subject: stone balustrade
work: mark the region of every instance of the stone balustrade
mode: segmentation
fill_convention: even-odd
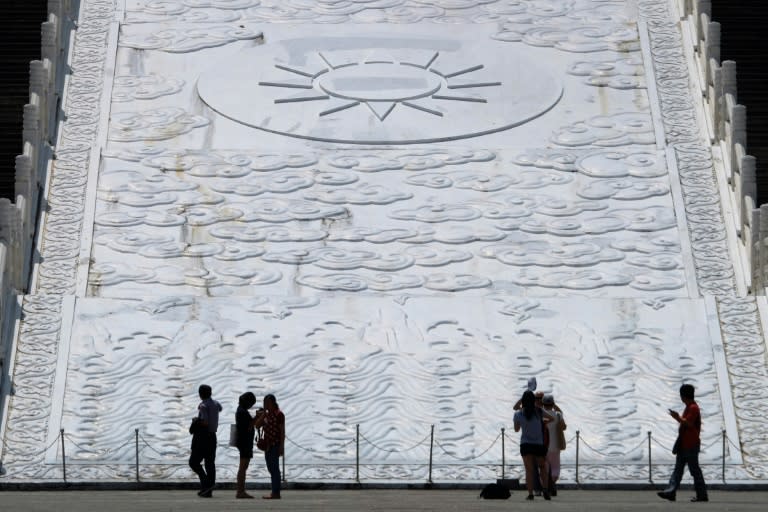
[[[55,142],[61,104],[60,94],[67,69],[67,50],[79,7],[79,0],[48,0],[48,20],[41,26],[41,60],[30,62],[30,99],[23,112],[23,148],[15,163],[15,200],[0,199],[0,314],[3,327],[9,327],[5,319],[13,315],[16,295],[24,293],[28,286],[39,206],[53,157],[52,148]],[[5,350],[0,348],[0,358]]]
[[[757,204],[756,159],[747,153],[746,106],[738,104],[736,62],[720,60],[720,24],[711,20],[711,0],[681,0],[682,13],[687,23],[696,67],[698,73],[710,137],[715,150],[720,152],[722,163],[718,170],[725,174],[720,180],[726,184],[730,197],[731,213],[736,230],[739,255],[745,262],[745,279],[751,292],[763,295],[768,284],[768,273],[765,269],[768,261],[768,248],[764,245],[768,234],[768,205],[764,208]]]
[[[19,268],[23,265],[23,256],[21,252],[20,234],[23,224],[21,219],[25,201],[25,197],[19,196],[16,204],[4,198],[0,198],[0,355],[0,389],[5,381],[4,374],[6,370],[5,364],[7,353],[6,341],[10,342],[12,338],[13,324],[11,320],[15,315],[16,305],[16,297],[19,292],[19,282],[23,276]]]

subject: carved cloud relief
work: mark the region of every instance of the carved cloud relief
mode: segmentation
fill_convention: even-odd
[[[397,449],[423,438],[420,427],[439,419],[438,438],[457,455],[470,456],[493,440],[510,404],[472,403],[471,397],[520,388],[530,374],[548,375],[553,391],[586,398],[568,407],[592,445],[629,463],[642,464],[645,451],[626,448],[651,428],[659,406],[677,402],[671,383],[693,374],[711,423],[721,422],[716,372],[700,300],[687,301],[686,271],[664,153],[656,150],[652,120],[648,112],[612,112],[557,124],[539,149],[476,150],[452,146],[411,149],[345,149],[311,152],[179,148],[185,135],[206,133],[212,121],[196,109],[171,106],[185,82],[155,74],[116,77],[110,128],[99,177],[87,299],[77,303],[62,424],[80,445],[68,457],[83,465],[123,442],[122,433],[108,426],[132,423],[156,441],[162,455],[146,455],[162,475],[186,479],[190,475],[173,466],[187,447],[177,426],[187,420],[195,382],[212,375],[221,376],[220,389],[264,391],[278,381],[300,444],[317,446],[328,455],[297,453],[290,459],[308,464],[350,457],[351,424],[363,423],[368,436]],[[624,2],[557,0],[538,2],[482,0],[402,1],[145,0],[132,3],[125,25],[148,25],[121,36],[120,47],[181,56],[259,37],[259,32],[244,23],[495,23],[494,39],[569,54],[571,81],[628,94],[645,86],[636,24],[622,9]],[[133,403],[105,412],[98,406],[129,370],[138,377],[125,386],[131,397],[149,393],[159,398],[146,409]],[[412,425],[389,429],[403,415],[401,395],[436,406],[417,412]],[[599,302],[604,297],[623,297],[599,303],[610,313],[598,318],[578,305]],[[130,445],[110,455],[121,463],[132,461]],[[152,31],[151,23],[172,20],[180,25],[166,31]],[[21,376],[42,380],[22,357]],[[156,300],[124,303],[111,299],[155,295]],[[471,414],[480,420],[471,432],[461,419]],[[478,475],[477,470],[449,469],[446,475]],[[716,429],[705,431],[705,445],[718,442]],[[663,443],[672,444],[673,429],[657,434]],[[666,450],[653,453],[655,461],[672,462]],[[128,102],[138,103],[138,113],[122,110]],[[86,386],[93,392],[84,398],[73,391]],[[729,325],[729,336],[739,338],[739,325]],[[719,455],[710,450],[703,458],[714,463]],[[316,412],[319,428],[303,411]],[[236,395],[219,397],[232,404]]]
[[[260,395],[269,391],[273,382],[280,382],[280,396],[287,416],[292,419],[290,457],[298,465],[354,455],[354,447],[346,446],[357,423],[368,438],[394,449],[404,449],[422,439],[433,415],[441,418],[434,435],[459,456],[469,456],[474,446],[486,446],[499,434],[496,428],[515,396],[480,404],[469,398],[480,389],[489,396],[507,396],[509,389],[520,388],[531,373],[550,375],[547,384],[559,396],[567,392],[581,398],[567,405],[592,446],[608,457],[621,457],[641,463],[646,454],[644,446],[628,453],[627,448],[652,428],[662,444],[671,443],[675,430],[659,431],[648,412],[676,398],[666,382],[696,374],[699,402],[710,411],[709,422],[718,422],[713,356],[705,350],[706,326],[695,324],[682,329],[684,339],[671,341],[666,335],[702,312],[702,304],[670,301],[662,310],[623,301],[599,300],[605,315],[588,323],[583,321],[588,306],[566,306],[567,299],[526,299],[500,294],[486,300],[460,304],[444,299],[411,298],[403,305],[388,300],[366,297],[354,306],[341,299],[251,298],[245,300],[172,298],[121,306],[120,301],[85,300],[77,307],[62,425],[76,441],[67,460],[83,463],[119,446],[128,433],[112,425],[132,425],[151,440],[158,453],[144,454],[148,463],[161,464],[184,458],[189,438],[178,426],[189,413],[185,397],[201,379],[215,372],[217,396],[229,413],[241,389],[249,389]],[[122,406],[105,410],[97,406],[123,379],[128,368],[135,374]],[[402,426],[403,403],[396,398],[404,394],[425,405]],[[133,447],[129,444],[111,455],[117,461],[133,461]],[[361,442],[362,456],[382,459],[371,445]],[[682,351],[680,344],[703,347],[695,358]],[[653,453],[657,461],[671,461],[673,456],[660,448]],[[703,432],[705,445],[719,438],[715,428]],[[234,460],[232,450],[219,453],[225,467]],[[89,396],[72,399],[83,386],[90,390]],[[385,288],[388,282],[371,279],[366,284]],[[703,460],[718,460],[715,453],[703,452]],[[353,278],[345,283],[351,288],[363,284]],[[433,282],[437,286],[457,285],[457,281]],[[476,417],[470,426],[465,421],[467,413]],[[155,397],[152,401],[141,400],[146,393]],[[573,452],[564,453],[565,460],[572,460]],[[296,447],[313,446],[312,453]],[[353,316],[358,309],[370,314]],[[557,348],[568,343],[569,352]]]
[[[518,153],[494,153],[484,150],[347,151],[338,153],[274,155],[231,151],[173,151],[138,147],[108,152],[107,169],[101,176],[97,197],[103,209],[95,218],[95,263],[91,269],[91,290],[102,296],[138,290],[154,282],[193,293],[240,294],[257,285],[271,294],[295,285],[314,293],[419,290],[423,293],[488,292],[500,287],[520,287],[545,296],[558,288],[582,291],[625,288],[625,293],[684,291],[684,267],[679,245],[663,246],[639,254],[629,243],[639,237],[649,248],[677,226],[671,206],[663,154],[645,150],[546,150]],[[581,130],[583,147],[604,136],[616,137],[616,120],[602,127]],[[135,256],[140,264],[127,265],[125,255]],[[643,130],[631,117],[623,124]],[[158,278],[157,259],[167,277]]]

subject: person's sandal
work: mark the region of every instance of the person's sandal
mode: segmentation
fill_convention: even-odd
[[[532,500],[530,501],[534,500],[534,495],[532,494],[528,494],[528,497],[527,495],[526,500]]]
[[[244,493],[240,493],[236,494],[236,498],[239,499],[254,499],[254,496],[251,495],[246,492],[242,492]]]
[[[268,495],[264,495],[263,494],[262,499],[281,499],[281,496],[279,495],[274,495],[270,494]]]

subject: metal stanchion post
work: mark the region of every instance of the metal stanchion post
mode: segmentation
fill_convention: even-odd
[[[648,453],[649,483],[653,484],[652,475],[652,450],[651,452],[652,446],[651,448],[652,436],[651,431],[647,431],[648,439]]]
[[[359,461],[359,447],[360,431],[360,427],[358,423],[356,426],[356,477],[355,479],[357,484],[360,484],[359,467],[360,462]]]
[[[433,453],[434,435],[434,425],[431,425],[430,442],[429,458],[428,481],[429,484],[433,483],[432,478]]]
[[[63,428],[59,430],[61,431],[60,432],[62,455],[63,478],[65,484],[67,483],[66,474],[65,448],[65,430]]]
[[[502,455],[501,478],[503,481],[505,478],[505,428],[501,427],[501,433]]]
[[[576,432],[576,438],[575,461],[575,480],[578,485],[579,483],[579,460],[580,438],[580,432],[578,429]]]
[[[137,427],[135,430],[135,472],[136,482],[140,482],[139,469],[139,430]]]
[[[726,454],[727,442],[726,431],[724,428],[722,431],[722,480],[725,485],[726,482]]]

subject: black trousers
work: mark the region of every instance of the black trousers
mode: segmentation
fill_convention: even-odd
[[[702,471],[698,461],[699,447],[689,449],[680,449],[676,455],[676,459],[675,466],[668,485],[666,492],[675,493],[679,487],[681,482],[685,466],[687,465],[694,482],[695,493],[698,498],[707,498],[708,494]]]
[[[189,466],[198,476],[200,480],[201,489],[207,489],[214,486],[216,479],[215,458],[217,443],[217,438],[215,433],[207,432],[195,433],[192,438],[191,453],[189,460]],[[204,468],[200,463],[204,461]]]

